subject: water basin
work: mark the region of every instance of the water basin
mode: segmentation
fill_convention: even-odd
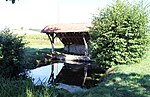
[[[93,65],[89,63],[72,64],[66,63],[51,63],[50,65],[44,66],[31,70],[30,71],[29,76],[33,78],[34,80],[33,79],[34,84],[39,85],[42,83],[43,84],[59,83],[68,85],[72,85],[82,87],[88,88],[96,86],[99,81],[101,77],[101,74],[104,74],[105,71],[102,69],[98,68],[98,66],[97,65]]]

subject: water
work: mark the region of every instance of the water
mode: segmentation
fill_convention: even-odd
[[[101,76],[99,76],[105,72],[105,71],[97,67],[97,65],[92,65],[88,63],[73,64],[65,63],[51,63],[50,65],[44,66],[31,70],[29,75],[34,79],[34,81],[33,79],[34,84],[39,85],[42,83],[42,84],[61,83],[68,85],[72,85],[77,86],[89,88],[97,85]]]
[[[57,76],[58,74],[64,65],[64,63],[55,63],[45,66],[40,67],[32,70],[30,70],[29,76],[33,78],[33,80],[34,84],[39,85],[42,83],[43,83],[47,84],[50,77],[53,72],[54,76],[54,80],[56,78],[56,74]],[[54,70],[52,69],[55,68]]]

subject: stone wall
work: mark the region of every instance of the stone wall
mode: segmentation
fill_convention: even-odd
[[[80,54],[85,54],[85,45],[76,44],[72,44],[70,45],[66,45],[64,48],[65,51],[69,53]]]

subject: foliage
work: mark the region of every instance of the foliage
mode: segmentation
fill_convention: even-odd
[[[64,91],[65,92],[61,91],[59,94],[59,91],[53,87],[43,86],[44,85],[39,86],[35,86],[30,79],[21,79],[21,78],[17,80],[13,80],[5,79],[1,77],[0,78],[0,84],[1,82],[0,89],[1,90],[0,93],[1,97],[63,97],[65,96],[58,96],[62,94],[63,95],[65,95],[62,93],[68,93]]]
[[[0,40],[0,58],[1,56],[0,65],[0,74],[4,77],[12,77],[16,76],[20,73],[25,71],[26,62],[24,58],[24,47],[25,43],[22,42],[23,37],[19,37],[16,35],[12,35],[14,34],[10,33],[10,30],[8,29],[4,29],[6,30],[1,31],[0,36],[1,37]]]
[[[134,62],[139,62],[140,60],[146,52],[148,43],[147,35],[148,29],[148,17],[147,6],[144,6],[143,2],[138,4],[130,4],[129,2],[118,0],[116,0],[116,3],[111,6],[106,7],[105,9],[99,11],[99,13],[93,17],[93,22],[92,20],[93,27],[91,27],[91,39],[90,43],[91,51],[91,57],[99,64],[104,68],[108,68],[115,65],[125,64],[136,63]]]

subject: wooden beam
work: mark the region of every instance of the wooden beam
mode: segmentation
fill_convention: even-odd
[[[54,41],[55,37],[53,32],[52,34],[47,34],[51,44],[52,48],[51,49],[53,55],[54,53]]]
[[[88,58],[88,47],[84,34],[83,35],[83,39],[85,47],[85,57]]]

